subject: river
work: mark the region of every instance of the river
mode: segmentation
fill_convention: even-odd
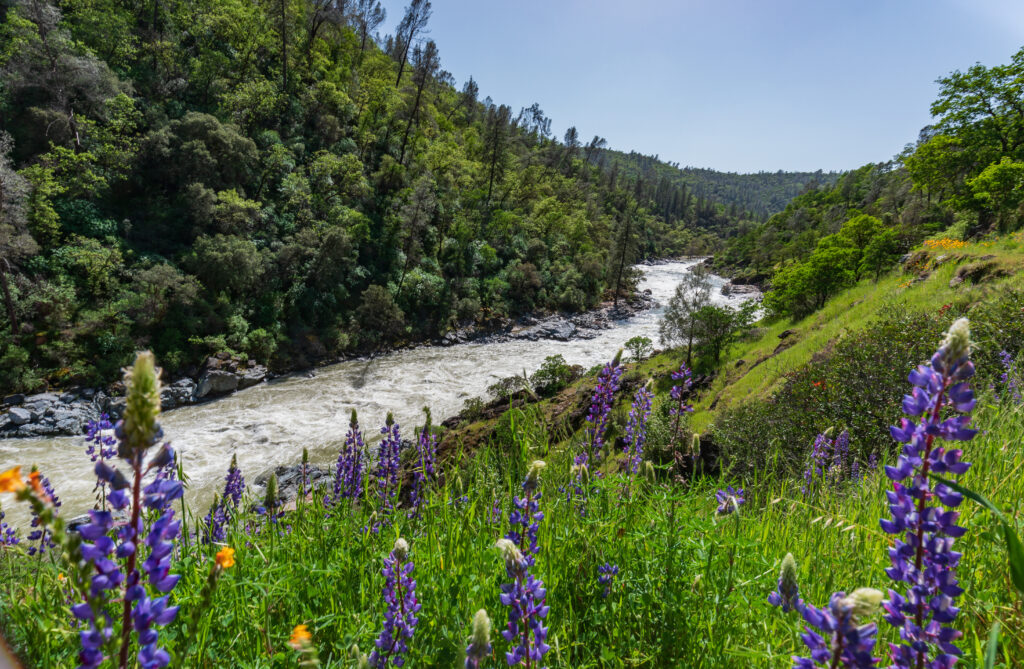
[[[411,427],[422,420],[421,408],[428,405],[438,421],[459,411],[467,398],[486,395],[486,388],[500,378],[536,370],[547,356],[562,354],[568,363],[588,368],[606,361],[632,336],[647,336],[657,345],[658,320],[681,277],[696,260],[639,267],[643,274],[640,290],[650,290],[657,306],[617,323],[592,339],[563,342],[520,340],[466,343],[448,347],[426,346],[399,351],[367,360],[346,361],[318,369],[313,377],[302,374],[285,376],[206,404],[178,408],[160,418],[166,435],[181,456],[190,483],[186,496],[193,509],[203,509],[223,486],[223,476],[234,453],[248,482],[273,466],[294,464],[308,447],[312,464],[332,464],[348,426],[350,410],[356,408],[366,438],[375,438],[389,410],[401,425]],[[82,437],[0,440],[0,472],[19,464],[26,470],[34,463],[49,478],[63,504],[64,513],[76,515],[91,506],[94,480]],[[723,296],[720,289],[728,280],[712,275],[713,299],[718,304],[738,304],[743,296]],[[25,516],[7,504],[8,520],[23,524]]]

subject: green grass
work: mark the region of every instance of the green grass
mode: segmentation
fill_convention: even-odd
[[[714,490],[725,481],[703,481],[687,489],[664,482],[636,484],[631,499],[621,496],[622,474],[602,479],[582,518],[558,490],[568,479],[568,453],[549,449],[544,427],[529,416],[514,411],[511,443],[479,453],[435,489],[421,519],[399,518],[379,535],[365,532],[372,510],[369,503],[325,515],[317,504],[301,505],[278,524],[246,533],[247,516],[233,529],[228,542],[237,549],[237,565],[223,574],[210,606],[200,607],[200,593],[216,547],[183,547],[174,569],[183,576],[173,595],[183,614],[162,636],[177,660],[190,667],[296,667],[297,655],[286,643],[294,624],[308,624],[325,667],[356,666],[348,651],[353,643],[368,652],[383,621],[381,561],[399,533],[410,542],[421,609],[408,667],[460,667],[473,613],[484,607],[495,621],[495,657],[488,666],[504,666],[505,642],[496,636],[508,617],[497,599],[505,571],[492,543],[506,531],[510,501],[528,461],[541,456],[551,463],[543,476],[541,547],[535,572],[548,586],[550,667],[789,667],[791,654],[802,652],[801,621],[766,604],[783,554],[793,552],[798,562],[801,597],[823,605],[832,591],[869,587],[885,589],[888,539],[877,522],[885,514],[886,478],[880,475],[810,499],[799,494],[798,484],[763,473],[745,483],[749,500],[737,517],[715,518]],[[962,508],[967,535],[956,544],[964,554],[959,576],[966,590],[957,627],[964,631],[965,668],[979,666],[991,624],[999,620],[1003,630],[1000,666],[1010,667],[1024,655],[1024,619],[1019,596],[1009,584],[1006,561],[992,516],[967,502]],[[77,640],[61,588],[59,561],[35,561],[8,549],[0,558],[0,618],[7,636],[31,667],[73,667]],[[1024,409],[988,403],[976,412],[982,433],[966,447],[966,459],[975,464],[962,480],[1018,519],[1024,507]],[[597,582],[597,567],[607,560],[622,570],[610,598],[602,599]],[[502,520],[493,522],[489,511],[496,498],[502,507]],[[465,489],[470,502],[458,508],[450,502]],[[883,643],[895,639],[893,628],[880,624]],[[195,610],[199,623],[189,630],[182,623]]]

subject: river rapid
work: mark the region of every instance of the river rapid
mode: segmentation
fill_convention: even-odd
[[[486,395],[486,388],[500,378],[537,370],[547,356],[562,354],[568,363],[589,367],[608,361],[629,338],[646,335],[657,345],[658,320],[681,277],[698,260],[639,266],[643,274],[639,290],[650,290],[656,305],[599,332],[595,338],[563,342],[554,340],[475,342],[446,347],[425,345],[364,360],[347,361],[317,369],[314,376],[294,373],[208,403],[184,407],[162,414],[161,421],[166,436],[180,454],[189,483],[186,498],[194,511],[204,509],[223,486],[223,477],[234,453],[248,482],[275,466],[295,464],[307,447],[311,463],[323,465],[333,463],[348,426],[350,410],[356,409],[367,441],[375,440],[389,410],[402,427],[410,429],[422,419],[422,407],[429,406],[437,421],[458,412],[467,398]],[[33,463],[49,478],[69,518],[91,507],[94,480],[82,437],[0,440],[0,471],[20,464],[25,472]],[[721,295],[726,279],[711,275],[714,303],[738,305],[745,297]],[[27,516],[7,502],[7,520],[23,526]]]

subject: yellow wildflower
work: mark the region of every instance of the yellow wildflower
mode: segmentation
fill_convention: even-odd
[[[294,627],[291,638],[288,642],[290,646],[296,650],[300,650],[307,646],[311,641],[311,635],[306,624],[300,624]]]
[[[236,564],[234,559],[235,551],[233,548],[225,546],[216,554],[215,559],[217,565],[224,569],[232,567]]]
[[[20,475],[20,467],[15,467],[0,474],[0,492],[6,492],[15,493],[21,491],[26,487]]]

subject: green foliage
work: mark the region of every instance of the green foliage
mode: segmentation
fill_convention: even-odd
[[[630,354],[633,361],[639,361],[648,356],[653,350],[652,339],[641,336],[635,336],[625,342],[624,347]]]
[[[566,387],[579,376],[579,370],[569,365],[561,354],[547,356],[541,366],[529,378],[532,388],[540,395],[546,397],[554,395]]]

